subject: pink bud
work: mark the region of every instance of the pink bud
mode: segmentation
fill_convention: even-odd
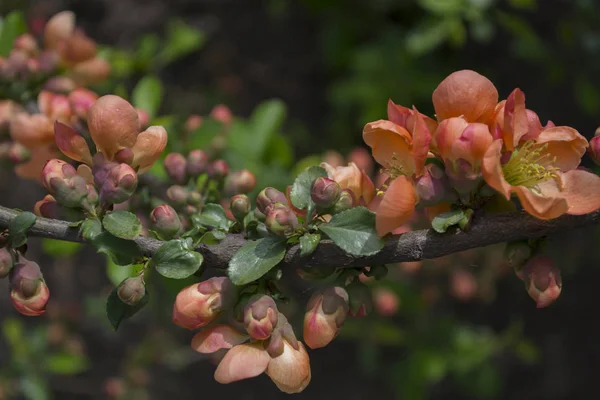
[[[232,196],[236,194],[246,194],[251,192],[255,188],[256,184],[256,178],[254,174],[248,170],[245,169],[240,171],[235,171],[229,174],[226,179],[225,184],[225,194],[228,196]]]
[[[136,108],[137,114],[138,112],[138,117],[140,124],[141,129],[144,129],[148,127],[150,122],[150,115],[144,110],[140,108]]]
[[[202,125],[203,119],[201,116],[197,115],[190,115],[187,120],[185,124],[185,131],[189,133],[193,132],[197,129]]]
[[[250,298],[244,309],[244,324],[247,332],[253,339],[260,340],[265,340],[270,337],[278,320],[278,311],[275,302],[270,296],[258,294]]]
[[[352,162],[356,164],[358,168],[365,171],[369,175],[373,174],[374,165],[373,158],[368,150],[363,147],[356,147],[348,156],[348,162]]]
[[[164,161],[164,167],[166,172],[169,177],[174,183],[182,185],[188,182],[188,178],[187,171],[187,163],[186,159],[182,154],[178,153],[169,153],[166,157]]]
[[[299,224],[298,219],[294,212],[288,206],[278,203],[276,203],[266,217],[265,224],[268,230],[276,235],[283,236],[290,236],[298,228]]]
[[[285,204],[287,204],[287,198],[283,193],[276,189],[271,187],[267,187],[260,192],[257,197],[256,204],[257,209],[263,214],[267,215],[275,203]]]
[[[472,273],[468,271],[462,269],[458,269],[453,271],[450,278],[450,291],[453,297],[460,301],[467,301],[471,299],[476,294],[478,285],[477,281]]]
[[[57,219],[61,215],[61,211],[60,207],[56,201],[56,199],[51,195],[46,195],[43,199],[37,202],[34,207],[34,214],[38,216]]]
[[[44,85],[43,89],[51,92],[62,93],[69,93],[76,89],[77,86],[73,80],[67,77],[63,76],[56,76],[49,79]]]
[[[31,55],[35,55],[39,50],[36,39],[30,34],[26,33],[19,36],[14,40],[14,48],[24,51]]]
[[[78,117],[86,121],[91,108],[94,103],[98,98],[97,94],[87,89],[82,88],[78,88],[70,92],[68,96],[69,102],[74,114]]]
[[[19,143],[13,143],[8,150],[8,158],[12,164],[22,164],[31,160],[31,151],[24,146]]]
[[[210,164],[207,171],[210,178],[217,180],[222,179],[228,175],[229,171],[229,167],[226,161],[222,160],[216,160]]]
[[[210,114],[211,117],[225,124],[230,124],[233,118],[233,116],[231,110],[226,106],[222,104],[220,104],[215,106],[212,110]]]
[[[135,192],[138,182],[136,172],[128,164],[115,164],[109,171],[101,185],[100,194],[100,198],[103,203],[112,204],[122,203],[131,197]],[[98,184],[98,180],[96,177],[96,181]]]
[[[286,341],[284,341],[282,354],[274,358],[269,362],[266,373],[281,391],[290,394],[302,392],[310,383],[311,377],[310,362],[309,357],[302,343],[298,342],[297,349]]]
[[[173,204],[177,206],[181,206],[185,205],[188,201],[188,192],[186,188],[182,186],[176,185],[172,185],[167,190],[167,197]]]
[[[196,177],[207,171],[209,163],[209,158],[207,153],[200,149],[196,149],[191,151],[188,155],[187,160],[187,171],[190,176]]]
[[[177,296],[173,309],[173,322],[178,326],[192,330],[206,325],[216,319],[223,310],[231,308],[235,303],[237,296],[236,290],[229,278],[223,277],[214,277],[200,283],[189,286],[181,290]]]
[[[340,185],[335,181],[329,178],[319,177],[314,182],[311,189],[311,198],[317,206],[323,209],[327,209],[331,207],[338,201],[340,197],[341,191]]]
[[[524,268],[525,285],[529,295],[535,300],[538,308],[543,308],[553,303],[560,295],[562,288],[562,281],[560,271],[556,266],[554,262],[550,257],[542,255],[537,255],[530,259]]]
[[[419,200],[419,204],[423,206],[432,206],[445,201],[452,200],[452,193],[448,179],[443,169],[432,163],[425,166],[424,174],[415,180],[415,187]]]
[[[181,222],[175,210],[170,206],[166,204],[162,204],[153,209],[150,215],[150,220],[154,229],[160,236],[164,240],[169,240],[176,236],[181,228]]]
[[[58,203],[67,207],[82,207],[84,202],[87,198],[88,192],[87,184],[84,178],[78,175],[74,167],[61,160],[55,159],[51,159],[45,165],[42,171],[42,181],[47,190],[55,197]]]
[[[3,246],[0,250],[0,279],[6,277],[9,273],[13,267],[14,263],[14,259],[12,254],[10,250]]]
[[[588,152],[595,164],[600,165],[600,136],[595,136],[589,141],[589,145]]]
[[[313,349],[324,347],[330,343],[339,333],[347,315],[349,310],[349,296],[345,289],[341,287],[329,287],[322,292],[316,293],[312,296],[307,305],[306,313],[304,319],[304,340],[309,347]]]
[[[105,60],[97,57],[75,64],[69,72],[69,76],[79,86],[87,86],[100,83],[109,77],[111,70],[110,64]]]
[[[21,256],[19,261],[11,271],[9,276],[11,291],[11,299],[14,306],[21,314],[28,316],[38,316],[44,313],[49,297],[49,290],[43,279],[41,271],[38,264],[28,260]]]
[[[377,311],[380,315],[388,317],[395,315],[398,310],[400,302],[397,294],[393,291],[384,287],[380,287],[375,289],[373,294],[374,298],[374,304]]]

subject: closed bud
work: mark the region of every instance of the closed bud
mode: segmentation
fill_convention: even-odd
[[[153,209],[150,215],[150,220],[154,229],[163,240],[169,240],[175,237],[181,228],[181,222],[175,210],[170,206],[166,204],[162,204]]]
[[[283,204],[287,204],[287,198],[283,193],[276,189],[271,187],[267,187],[258,194],[256,202],[256,206],[259,211],[266,216],[272,208],[274,204],[278,203]]]
[[[278,203],[276,203],[266,217],[265,224],[268,230],[272,233],[279,236],[290,236],[298,228],[299,224],[297,217],[291,209],[285,205]]]
[[[250,211],[250,202],[249,197],[243,194],[239,194],[232,197],[230,207],[231,211],[233,215],[238,221],[242,221]]]
[[[347,315],[349,310],[349,296],[345,289],[341,287],[329,287],[322,292],[314,294],[309,301],[307,307],[304,319],[304,331],[303,336],[306,344],[313,349],[324,347],[330,343],[339,333]]]
[[[525,284],[528,293],[532,299],[536,302],[537,308],[543,308],[553,303],[560,295],[562,288],[562,281],[560,271],[550,257],[542,255],[537,255],[530,259],[525,266],[523,271]]]
[[[311,189],[311,198],[317,206],[322,209],[327,209],[333,206],[339,200],[341,192],[340,185],[335,181],[329,178],[319,177],[314,182]]]
[[[133,168],[126,164],[115,164],[109,171],[104,181],[100,190],[100,198],[103,203],[112,204],[118,204],[123,202],[130,198],[135,192],[138,181],[136,172]]]
[[[38,201],[34,206],[34,214],[41,217],[57,219],[60,217],[62,211],[55,198],[51,195],[46,195],[43,199]]]
[[[211,179],[219,180],[224,178],[228,175],[229,171],[229,166],[225,160],[216,160],[209,165],[207,170],[208,174]]]
[[[479,187],[483,179],[481,172],[475,169],[471,163],[464,159],[458,159],[454,161],[446,161],[446,173],[453,188],[459,193],[464,194],[469,193]]]
[[[230,124],[233,118],[233,115],[230,109],[226,106],[222,104],[218,104],[211,110],[210,115],[213,118],[225,124]]]
[[[141,129],[145,129],[149,126],[150,120],[150,115],[144,110],[140,108],[136,108],[137,113],[140,124]]]
[[[442,202],[452,200],[452,193],[448,179],[443,169],[435,164],[431,163],[425,166],[424,174],[419,177],[415,180],[415,189],[421,206],[432,206]]]
[[[251,297],[244,309],[244,322],[245,328],[251,338],[258,340],[265,340],[270,337],[278,321],[278,312],[277,307],[274,301],[270,296],[257,294]]]
[[[182,186],[176,185],[168,187],[166,195],[170,202],[176,206],[182,206],[188,203],[188,192],[186,188]]]
[[[336,214],[347,210],[352,208],[357,205],[356,199],[353,193],[350,189],[343,189],[340,193],[340,197],[334,205],[332,210],[332,214]]]
[[[39,50],[36,39],[30,34],[26,33],[19,36],[14,40],[14,48],[24,51],[30,55],[35,55]]]
[[[371,290],[364,284],[358,281],[355,281],[346,287],[349,297],[349,301],[350,307],[348,315],[352,317],[361,318],[369,314],[373,308],[373,302]]]
[[[44,85],[43,89],[51,92],[62,93],[69,93],[75,90],[77,86],[73,80],[67,77],[63,76],[56,76],[49,79]],[[55,62],[55,60],[49,60],[49,62]]]
[[[204,151],[199,149],[196,149],[191,151],[188,155],[187,160],[187,170],[188,174],[192,177],[197,177],[207,171],[209,163],[209,158],[208,154]]]
[[[21,256],[18,263],[12,269],[9,274],[10,284],[10,294],[13,305],[17,311],[26,316],[37,316],[44,313],[49,297],[49,290],[44,280],[38,264],[28,260]]]
[[[166,156],[164,163],[164,167],[167,174],[172,181],[177,184],[184,185],[188,180],[187,167],[187,163],[186,159],[182,154],[178,153],[171,153]]]
[[[42,171],[42,181],[47,190],[54,196],[58,203],[67,207],[83,207],[88,194],[87,184],[84,178],[78,175],[74,167],[63,161],[56,159],[51,159],[45,165]]]
[[[131,306],[135,306],[144,298],[146,294],[146,290],[144,281],[142,276],[137,276],[135,277],[130,277],[122,281],[119,285],[117,289],[117,294],[120,300],[124,303]]]
[[[185,124],[185,130],[187,133],[191,133],[197,129],[201,126],[203,122],[203,118],[201,116],[197,115],[190,115],[186,121]]]
[[[225,194],[228,196],[232,196],[236,194],[245,194],[250,192],[255,189],[256,183],[256,178],[254,174],[248,170],[243,170],[239,171],[235,171],[229,174],[226,179],[225,184]]]
[[[27,162],[31,160],[31,151],[27,148],[19,143],[14,143],[9,147],[7,156],[11,163],[18,165]]]
[[[596,136],[592,138],[589,142],[589,145],[588,152],[590,156],[596,165],[600,165],[600,136],[596,135]]]
[[[189,286],[181,290],[177,296],[173,309],[173,322],[178,326],[192,330],[204,326],[213,321],[219,316],[222,311],[233,307],[236,301],[237,297],[236,289],[232,282],[227,277],[214,277],[200,283]]]
[[[533,251],[530,245],[525,241],[518,241],[514,242],[507,243],[505,248],[504,255],[505,258],[509,267],[513,268],[517,276],[522,280],[524,279],[523,268],[529,259],[532,257]]]
[[[76,116],[86,121],[88,116],[90,109],[94,103],[98,98],[97,94],[87,89],[82,88],[78,88],[69,93],[68,98],[71,108]]]
[[[106,60],[96,57],[79,63],[73,66],[69,73],[70,78],[79,86],[86,86],[95,84],[103,81],[109,77],[111,68],[110,65]]]
[[[13,256],[8,248],[4,247],[0,249],[0,279],[6,277],[9,273],[13,267],[14,262]]]

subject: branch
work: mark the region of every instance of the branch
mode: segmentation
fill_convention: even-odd
[[[539,220],[523,212],[504,213],[480,217],[474,220],[470,232],[459,231],[440,234],[428,229],[409,232],[399,235],[393,235],[388,238],[382,251],[370,257],[355,257],[346,253],[328,240],[321,242],[314,253],[309,257],[301,258],[298,245],[291,246],[285,257],[284,264],[294,267],[301,266],[321,267],[326,266],[355,267],[431,259],[478,247],[518,240],[538,238],[554,233],[600,223],[600,210],[592,213],[580,216],[565,215],[550,221]],[[247,242],[241,234],[230,234],[217,245],[200,245],[196,250],[204,256],[205,264],[213,268],[224,269],[237,250]],[[29,231],[28,235],[76,242],[84,242],[77,228],[69,227],[69,222],[38,217],[35,224]],[[151,257],[164,242],[154,239],[140,236],[135,240],[144,255]],[[10,222],[19,212],[0,206],[0,229],[7,228]]]

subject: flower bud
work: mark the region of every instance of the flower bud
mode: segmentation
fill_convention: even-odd
[[[206,172],[209,164],[209,158],[208,154],[204,151],[199,149],[196,149],[191,151],[188,155],[187,160],[187,170],[188,174],[192,177],[197,177],[203,173]]]
[[[153,209],[150,215],[150,220],[154,229],[163,240],[169,240],[175,237],[181,228],[181,222],[175,210],[170,206],[166,204],[162,204]]]
[[[173,322],[178,326],[192,330],[206,325],[216,319],[223,310],[233,307],[237,298],[236,290],[229,278],[223,277],[214,277],[200,283],[189,286],[181,290],[177,296],[173,309]]]
[[[357,164],[358,168],[365,171],[367,175],[372,175],[374,166],[373,158],[368,150],[363,147],[356,147],[348,156],[348,161]]]
[[[6,277],[9,273],[13,267],[14,262],[13,256],[8,248],[4,247],[0,249],[0,279]]]
[[[425,166],[424,174],[415,180],[415,189],[419,199],[419,204],[423,206],[432,206],[444,201],[450,200],[449,198],[452,194],[448,179],[443,169],[435,164],[431,163]]]
[[[24,51],[30,55],[35,55],[39,50],[36,39],[29,33],[26,33],[19,36],[15,39],[13,44],[14,48]]]
[[[100,190],[100,198],[103,203],[112,204],[118,204],[123,202],[130,198],[135,192],[138,182],[137,175],[133,168],[126,164],[115,164],[110,170],[104,181]]]
[[[290,208],[280,203],[276,203],[266,217],[265,224],[268,230],[275,235],[286,236],[292,235],[299,225],[297,217]]]
[[[590,156],[596,165],[600,165],[600,136],[595,136],[589,141],[589,145],[588,152]]]
[[[44,144],[49,144],[54,142],[54,131],[52,122],[46,115],[40,114],[35,114],[31,115],[24,113],[19,113],[10,120],[10,135],[13,140],[29,148],[39,147]]]
[[[315,349],[327,346],[338,335],[348,313],[349,309],[349,296],[345,289],[341,287],[329,287],[322,292],[314,294],[308,302],[306,312],[304,319],[304,331],[303,336],[306,343],[310,348]]]
[[[188,179],[187,170],[187,163],[186,159],[182,154],[178,153],[171,153],[166,156],[164,163],[164,167],[167,174],[171,180],[177,184],[182,185],[186,183]]]
[[[197,129],[202,125],[203,119],[201,116],[197,115],[190,115],[186,121],[185,124],[185,130],[187,133],[191,133]]]
[[[333,206],[339,200],[341,192],[340,185],[335,181],[329,178],[319,177],[314,182],[311,189],[311,198],[317,206],[322,209],[327,209]]]
[[[222,104],[218,104],[211,110],[210,115],[213,118],[218,121],[222,122],[224,124],[230,124],[233,118],[233,115],[230,109],[226,106]]]
[[[56,201],[56,199],[51,195],[46,195],[43,199],[38,201],[34,206],[34,214],[41,217],[57,219],[61,214],[61,208]]]
[[[277,307],[274,301],[270,296],[257,294],[251,297],[244,309],[244,322],[245,328],[251,338],[258,340],[267,340],[271,335],[275,326],[277,325],[278,317],[278,312]]]
[[[238,194],[245,194],[250,192],[255,189],[256,183],[256,178],[254,174],[248,170],[243,170],[239,171],[235,171],[229,174],[226,179],[225,184],[225,194],[228,196],[232,196]]]
[[[136,108],[141,129],[145,129],[149,127],[150,120],[150,116],[147,111],[144,110],[140,108]]]
[[[69,93],[76,89],[77,86],[73,80],[67,77],[63,76],[56,76],[51,78],[44,84],[43,89],[51,92],[62,93]],[[49,64],[56,61],[48,57]],[[51,69],[54,67],[49,67],[47,68]]]
[[[170,202],[176,206],[182,206],[188,203],[188,192],[186,188],[182,186],[177,185],[173,185],[168,188],[166,193],[167,197],[170,201]]]
[[[9,276],[11,292],[10,293],[12,302],[17,311],[26,316],[39,316],[45,312],[45,308],[49,298],[49,290],[43,279],[41,271],[38,264],[28,260],[21,256],[19,261],[11,270]]]
[[[528,261],[533,255],[533,251],[530,245],[525,241],[518,241],[507,243],[504,252],[504,256],[506,260],[509,267],[513,268],[517,276],[522,280],[524,279],[523,268]]]
[[[364,284],[358,281],[354,281],[345,288],[349,296],[349,304],[350,306],[348,314],[349,316],[359,318],[364,317],[372,311],[373,305],[372,295],[370,289]]]
[[[244,194],[239,194],[232,197],[230,207],[231,211],[233,215],[238,221],[242,221],[250,211],[250,201],[248,197]]]
[[[88,116],[90,109],[94,103],[98,98],[97,94],[87,89],[82,88],[78,88],[69,93],[68,98],[71,108],[76,116],[86,121]]]
[[[266,216],[269,212],[274,204],[278,203],[283,204],[287,204],[287,199],[285,195],[281,192],[276,189],[271,187],[267,187],[258,194],[256,202],[256,206],[259,211]]]
[[[135,306],[144,298],[146,294],[146,290],[143,278],[142,276],[136,276],[127,278],[120,283],[117,289],[117,294],[120,300],[124,303],[131,306]]]
[[[396,314],[400,305],[400,301],[397,294],[393,291],[384,287],[380,287],[374,290],[374,305],[379,315],[386,317],[390,317]]]
[[[353,193],[350,189],[344,189],[340,192],[340,196],[338,200],[334,205],[332,210],[332,214],[336,214],[349,209],[357,205],[356,199]]]
[[[218,180],[222,179],[228,175],[229,171],[229,166],[225,160],[216,160],[209,165],[207,171],[210,178],[213,179]]]
[[[96,57],[77,64],[69,71],[70,78],[79,86],[87,86],[102,82],[109,77],[111,68],[110,65],[106,60]]]
[[[51,159],[45,165],[42,171],[42,181],[47,190],[55,197],[58,203],[67,207],[83,207],[88,194],[87,184],[84,178],[78,175],[74,167],[63,161],[56,159]]]
[[[550,257],[542,255],[537,255],[530,259],[525,266],[523,271],[526,289],[531,298],[536,302],[537,308],[543,308],[553,303],[560,295],[562,288],[562,281],[560,271]]]
[[[31,160],[31,151],[24,146],[19,143],[13,143],[8,150],[8,158],[10,162],[16,165],[25,163]]]

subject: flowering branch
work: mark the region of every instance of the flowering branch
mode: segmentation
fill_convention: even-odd
[[[569,230],[600,223],[600,210],[592,213],[580,216],[565,215],[550,221],[539,220],[525,213],[503,213],[480,217],[474,220],[472,228],[467,233],[459,230],[453,233],[440,234],[430,229],[419,230],[391,236],[386,240],[384,248],[374,256],[356,257],[348,254],[328,240],[321,241],[315,252],[305,258],[300,257],[299,246],[295,245],[289,249],[283,263],[288,266],[305,266],[318,267],[334,265],[347,268],[431,259],[474,248],[525,239],[539,238],[560,231]],[[196,250],[204,256],[206,265],[219,269],[225,269],[233,255],[247,242],[241,234],[230,234],[217,245],[200,245]],[[84,242],[77,228],[70,227],[70,222],[39,217],[28,233],[32,236],[49,238],[74,242]],[[135,241],[144,255],[152,256],[164,242],[152,238],[139,236]],[[19,213],[11,209],[0,206],[0,228],[7,228],[10,222]]]

